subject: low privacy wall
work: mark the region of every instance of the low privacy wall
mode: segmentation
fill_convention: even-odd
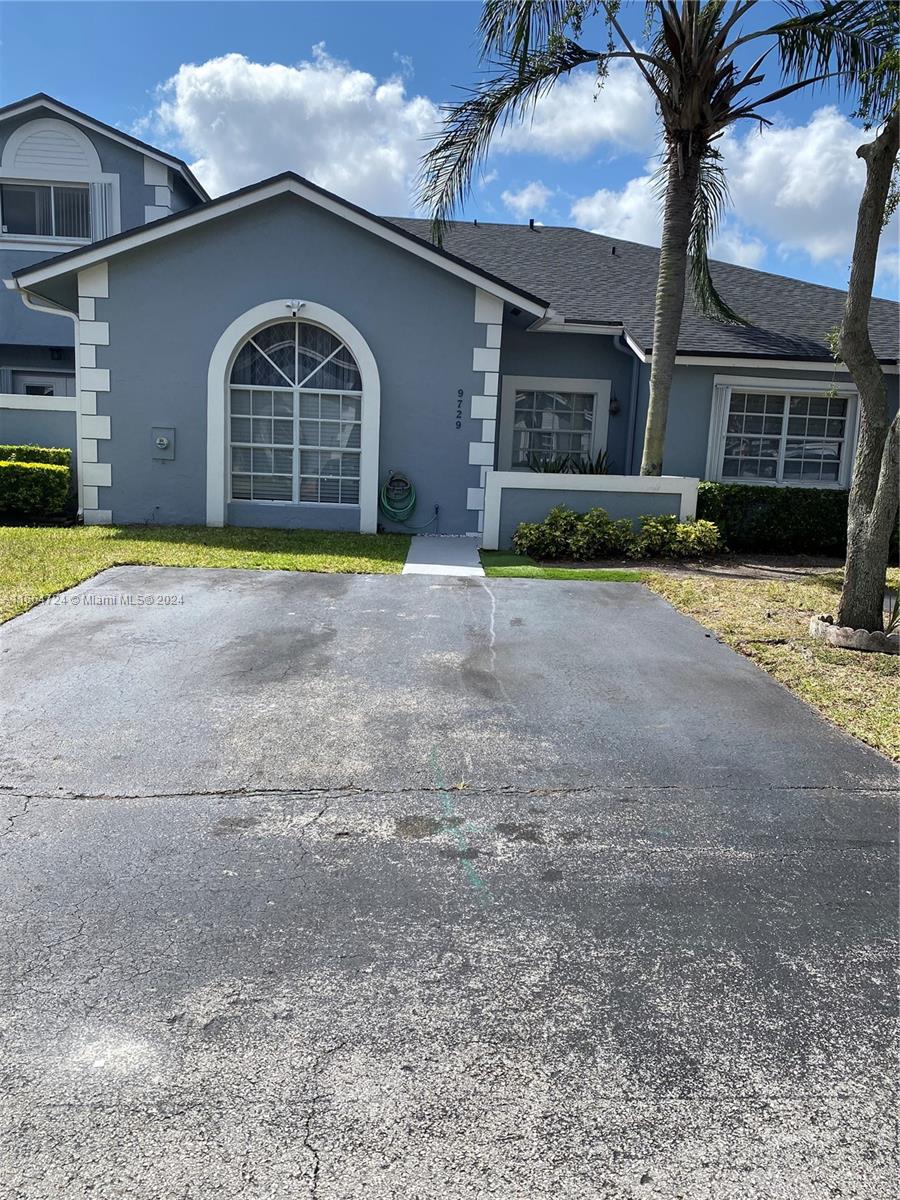
[[[508,548],[516,528],[522,522],[541,521],[554,506],[563,504],[580,513],[599,507],[605,509],[612,519],[629,518],[636,524],[642,515],[674,514],[682,521],[695,517],[699,479],[677,476],[644,477],[632,476],[555,474],[517,471],[501,472],[493,471],[486,476],[483,546],[486,550]]]

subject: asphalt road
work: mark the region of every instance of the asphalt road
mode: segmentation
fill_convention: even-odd
[[[228,1200],[682,1197],[722,1200],[896,1196],[894,960],[897,928],[896,775],[888,762],[832,729],[777,684],[642,588],[632,585],[117,568],[5,626],[0,634],[0,867],[0,1197],[21,1200]]]

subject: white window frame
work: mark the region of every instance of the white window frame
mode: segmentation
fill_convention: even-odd
[[[850,486],[858,432],[858,397],[855,387],[842,381],[797,379],[725,376],[715,375],[714,379],[705,478],[712,481],[753,486],[845,490]],[[790,479],[766,479],[723,476],[723,464],[728,410],[732,390],[783,395],[823,395],[834,394],[847,401],[844,444],[838,481]],[[779,457],[779,471],[782,463],[785,433],[779,435],[781,446]]]
[[[116,173],[104,172],[95,145],[82,130],[68,122],[53,118],[45,119],[39,118],[19,126],[8,138],[0,162],[0,183],[27,186],[88,186],[89,194],[91,236],[85,239],[9,233],[2,233],[2,213],[0,213],[0,249],[45,250],[58,254],[65,250],[90,246],[93,241],[98,219],[95,207],[99,199],[98,193],[108,187],[109,205],[103,236],[110,236],[121,232],[120,176]],[[43,166],[38,163],[28,165],[27,174],[14,165],[20,144],[40,128],[48,128],[64,125],[66,134],[73,137],[84,146],[87,165],[63,168],[57,163]]]
[[[353,502],[304,500],[300,498],[301,473],[300,468],[301,455],[303,451],[350,453],[355,454],[362,463],[362,447],[312,445],[300,444],[300,423],[305,420],[300,411],[300,398],[303,394],[348,397],[360,400],[360,420],[349,422],[327,418],[314,418],[320,427],[323,420],[333,423],[359,425],[362,442],[362,423],[363,395],[361,391],[306,387],[299,385],[269,385],[229,384],[228,396],[229,404],[228,420],[229,436],[228,503],[255,504],[273,506],[277,505],[318,509],[328,508],[352,511],[360,507],[359,499]],[[280,416],[273,419],[291,420],[293,432],[291,444],[243,442],[236,441],[231,434],[231,417],[244,418],[246,414],[232,413],[230,394],[234,391],[261,392],[269,393],[280,392],[284,395],[291,395],[292,413],[290,417]],[[233,463],[234,448],[253,449],[289,450],[292,455],[292,495],[290,499],[243,497],[233,495],[233,475],[246,475],[251,479],[257,474],[264,478],[264,473],[235,471]],[[318,474],[315,479],[341,478]],[[355,478],[358,492],[360,473]],[[269,359],[272,366],[280,370],[276,363]],[[269,358],[262,349],[257,347],[264,357]],[[314,375],[324,363],[309,375]],[[340,349],[348,349],[343,342]],[[251,414],[247,419],[252,420],[252,400]]]
[[[514,470],[523,471],[529,468],[512,466],[512,450],[515,416],[515,399],[517,391],[554,391],[593,394],[594,400],[590,456],[593,460],[607,446],[611,380],[533,376],[519,376],[503,375],[501,391],[499,444],[498,456],[499,470],[504,471]]]
[[[9,239],[30,243],[51,242],[53,246],[66,245],[78,246],[90,244],[91,238],[79,238],[55,234],[56,212],[54,190],[60,188],[79,188],[86,191],[88,199],[88,227],[92,228],[94,198],[91,191],[90,183],[78,180],[44,180],[40,179],[18,180],[0,177],[0,233],[5,241]],[[48,234],[28,234],[13,232],[6,233],[2,199],[2,189],[7,186],[20,187],[49,188],[51,193],[50,209],[51,221],[55,231]]]
[[[230,487],[227,483],[229,424],[228,420],[230,375],[235,356],[246,340],[264,326],[292,316],[322,326],[346,345],[356,361],[362,380],[362,414],[359,506],[339,505],[334,507],[348,513],[358,512],[360,532],[376,532],[378,523],[378,481],[381,393],[379,373],[374,355],[360,331],[340,313],[314,301],[281,299],[267,301],[237,316],[221,334],[212,351],[207,376],[207,526],[218,527],[225,525]],[[308,507],[322,509],[324,505],[316,504]]]
[[[18,368],[12,367],[11,372],[12,394],[26,396],[26,391],[19,392],[15,390],[17,385],[25,386],[42,386],[63,384],[65,390],[53,393],[53,397],[74,397],[76,393],[74,369],[69,371],[62,370],[46,369]]]

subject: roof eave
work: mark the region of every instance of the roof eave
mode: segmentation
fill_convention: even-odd
[[[136,247],[282,194],[292,193],[325,209],[350,218],[355,223],[397,244],[403,245],[445,269],[452,268],[477,286],[540,317],[551,311],[549,303],[540,297],[526,291],[360,207],[333,194],[292,172],[285,172],[196,206],[91,244],[19,269],[11,273],[16,286],[25,290],[72,270],[82,269]]]

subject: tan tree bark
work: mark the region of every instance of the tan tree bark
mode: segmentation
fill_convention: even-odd
[[[682,320],[688,265],[688,248],[699,177],[700,156],[694,152],[685,161],[674,146],[670,151],[665,198],[658,279],[655,303],[653,347],[648,408],[640,475],[660,476],[662,472],[669,399]]]
[[[900,148],[900,121],[896,112],[873,141],[860,146],[857,153],[866,163],[866,183],[860,203],[846,308],[840,332],[840,353],[856,385],[859,397],[859,432],[848,509],[848,540],[846,566],[837,615],[838,624],[871,631],[883,629],[884,588],[890,540],[898,512],[898,439],[900,435],[900,416],[889,422],[885,378],[871,343],[868,326],[877,255],[894,165]]]

